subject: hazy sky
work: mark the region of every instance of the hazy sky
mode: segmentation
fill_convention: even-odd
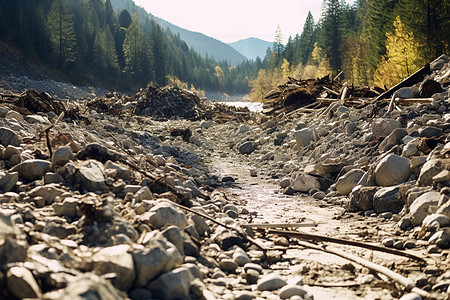
[[[250,37],[256,37],[271,42],[273,41],[276,29],[279,23],[285,41],[289,37],[301,32],[309,10],[311,11],[316,22],[320,16],[322,0],[221,0],[217,1],[209,0],[134,0],[136,4],[143,7],[150,13],[188,30],[200,32],[227,43]]]

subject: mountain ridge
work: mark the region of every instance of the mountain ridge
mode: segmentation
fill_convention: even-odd
[[[207,36],[203,33],[191,31],[183,28],[163,19],[158,17],[147,11],[142,7],[137,5],[131,0],[111,0],[112,5],[117,12],[126,9],[130,11],[130,13],[136,13],[139,19],[145,19],[146,16],[153,18],[163,29],[169,29],[172,33],[180,35],[181,39],[185,41],[188,46],[192,48],[202,56],[212,58],[217,61],[226,61],[232,65],[236,65],[248,59],[233,47],[212,37]]]
[[[252,37],[248,37],[250,38],[242,39],[232,43],[227,43],[232,47],[245,56],[249,59],[255,60],[258,56],[260,59],[264,59],[267,49],[272,46],[272,43],[258,38]]]

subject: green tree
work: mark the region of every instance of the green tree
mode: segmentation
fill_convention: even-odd
[[[94,52],[98,62],[100,63],[100,67],[107,71],[119,71],[118,59],[115,45],[114,38],[108,26],[107,26],[101,30],[99,30],[96,36],[94,43]]]
[[[322,11],[323,9],[318,39],[318,45],[325,53],[329,60],[330,66],[335,73],[341,69],[341,53],[340,49],[342,40],[342,8],[339,0],[324,0]]]
[[[123,46],[123,49],[125,61],[125,72],[134,80],[139,84],[144,84],[153,79],[151,75],[153,62],[153,58],[149,52],[149,48],[148,41],[146,40],[137,20],[134,20],[128,28],[126,34]]]
[[[280,57],[284,50],[283,39],[282,31],[279,25],[277,25],[277,30],[276,28],[275,36],[273,44],[273,50],[276,54],[279,58]]]
[[[311,57],[311,54],[314,49],[314,45],[316,41],[316,30],[313,15],[312,17],[311,11],[309,11],[301,34],[299,38],[297,52],[296,57],[297,55],[297,60],[294,62],[297,64],[299,63],[306,64]]]
[[[413,32],[415,36],[419,39],[423,46],[423,50],[424,54],[428,60],[432,60],[444,52],[445,46],[450,43],[450,0],[400,0],[397,12],[402,16],[402,20],[406,27]]]
[[[76,60],[76,37],[74,31],[73,16],[69,11],[64,0],[54,0],[47,16],[47,28],[49,33],[52,46],[53,54],[56,58],[58,68],[61,69],[67,64]]]

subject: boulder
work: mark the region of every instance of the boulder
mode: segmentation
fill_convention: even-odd
[[[183,229],[187,226],[187,222],[186,215],[181,211],[166,201],[162,201],[150,209],[150,211],[146,213],[141,216],[142,219],[147,219],[149,223],[157,228],[161,228],[167,225],[174,225],[182,229]]]
[[[312,141],[316,141],[317,139],[317,134],[314,129],[305,128],[295,132],[294,135],[297,145],[302,148],[308,146]]]
[[[390,134],[396,129],[401,127],[401,125],[399,121],[391,119],[384,118],[380,118],[375,120],[372,122],[372,132],[375,137],[381,137],[385,138],[386,137]]]
[[[11,110],[10,111],[9,110],[5,116],[5,119],[15,119],[17,121],[22,122],[24,121],[24,117],[19,113],[15,111]]]
[[[243,249],[239,247],[237,247],[234,252],[232,258],[233,256],[234,261],[240,266],[243,266],[249,263],[251,263],[251,260]]]
[[[152,294],[152,298],[161,299],[190,299],[189,294],[191,282],[194,281],[194,277],[188,269],[184,267],[181,267],[172,271],[165,273],[149,284],[147,288],[149,289]]]
[[[51,159],[52,163],[52,165],[57,166],[62,166],[64,165],[71,160],[72,160],[74,155],[73,154],[70,147],[69,146],[65,146],[57,149],[53,154]]]
[[[78,216],[78,212],[77,209],[79,203],[79,199],[71,197],[67,197],[60,203],[54,203],[53,205],[56,215],[65,217],[74,218]]]
[[[307,292],[303,287],[296,285],[286,285],[280,289],[279,294],[280,299],[290,299],[290,298],[295,296],[304,297],[307,293]]]
[[[442,136],[444,132],[443,133],[443,129],[435,127],[427,126],[428,127],[421,128],[418,130],[419,134],[420,137],[429,138],[438,138]]]
[[[447,169],[449,168],[450,164],[450,159],[431,159],[424,164],[421,169],[420,172],[417,184],[419,185],[417,186],[427,186],[432,185],[433,181],[433,177],[439,174],[442,170]]]
[[[105,170],[108,174],[108,171],[112,170],[115,171],[114,177],[120,178],[126,181],[130,179],[132,174],[131,170],[127,167],[121,164],[112,162],[113,161],[107,161],[105,164]]]
[[[401,191],[401,188],[397,186],[389,187],[379,189],[373,196],[373,206],[374,210],[378,213],[389,212],[395,213],[399,213],[402,209],[404,205],[404,202]]]
[[[395,97],[406,99],[415,98],[419,95],[419,91],[418,87],[414,86],[410,86],[412,87],[405,87],[398,89],[395,93]]]
[[[273,273],[263,277],[258,281],[257,285],[257,289],[260,291],[271,291],[279,289],[286,285],[287,285],[287,283],[279,274]]]
[[[6,275],[7,283],[8,287],[15,297],[20,299],[27,298],[41,298],[41,292],[40,288],[32,274],[27,268],[16,266],[18,267],[13,267],[9,269]]]
[[[356,187],[355,187],[351,193],[350,196],[350,205],[349,209],[352,210],[360,210],[364,211],[373,209],[373,200],[375,193],[381,188],[377,187],[364,187],[360,185]]]
[[[424,219],[429,215],[428,208],[432,205],[437,205],[441,196],[440,192],[433,191],[425,193],[413,201],[409,209],[412,220],[414,225],[421,225]]]
[[[19,178],[19,176],[18,172],[12,172],[1,175],[0,176],[0,190],[3,192],[9,192],[13,190],[16,185]]]
[[[32,197],[42,197],[46,203],[47,204],[52,204],[55,200],[55,198],[62,195],[65,191],[59,188],[58,188],[56,184],[48,184],[43,186],[39,186],[29,191],[29,196]]]
[[[15,166],[10,170],[13,172],[18,172],[20,177],[28,181],[32,181],[40,179],[50,170],[51,164],[49,161],[42,160],[36,159],[31,159],[23,162]]]
[[[21,143],[22,145],[22,141],[18,135],[12,130],[8,128],[2,127],[0,127],[0,144],[6,147],[9,145],[16,146],[16,147],[20,146]]]
[[[86,190],[90,192],[105,191],[107,187],[106,187],[103,164],[96,160],[89,160],[81,162],[81,163],[75,175],[76,180],[79,185],[80,183],[80,188]]]
[[[377,165],[375,171],[375,181],[378,185],[383,186],[390,186],[404,182],[408,179],[412,172],[410,165],[410,160],[406,158],[393,154],[389,154],[382,159]]]
[[[300,192],[308,192],[314,189],[320,189],[321,187],[320,183],[319,182],[316,177],[307,174],[300,171],[299,171],[292,173],[291,180],[291,186],[295,191]]]
[[[378,148],[380,151],[385,152],[391,149],[393,146],[398,145],[403,137],[407,136],[407,132],[405,129],[401,128],[396,128],[393,132],[388,135],[380,144]]]
[[[169,253],[160,240],[150,240],[148,244],[145,248],[136,250],[132,253],[136,274],[135,287],[145,287],[151,281],[161,274],[172,270],[175,265],[174,257]]]
[[[239,146],[239,150],[240,154],[251,154],[254,150],[255,152],[256,148],[253,142],[249,141],[247,141]]]
[[[129,252],[131,247],[128,245],[120,245],[116,246],[108,247],[102,249],[91,258],[94,265],[93,272],[100,275],[111,273],[115,273],[116,277],[111,282],[118,288],[125,291],[131,288],[135,279],[135,273],[133,261],[133,256]]]
[[[353,169],[344,175],[340,177],[336,183],[336,188],[338,192],[342,195],[346,195],[350,194],[354,187],[356,187],[358,183],[365,173],[363,170],[357,169]]]

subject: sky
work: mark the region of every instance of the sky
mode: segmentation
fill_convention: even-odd
[[[221,0],[217,1],[207,0],[134,0],[137,5],[145,8],[148,12],[173,24],[192,31],[197,31],[226,43],[233,42],[250,37],[256,37],[270,42],[274,40],[275,32],[278,24],[280,26],[285,43],[289,37],[301,32],[309,10],[313,14],[315,22],[319,19],[321,12],[322,0]]]

